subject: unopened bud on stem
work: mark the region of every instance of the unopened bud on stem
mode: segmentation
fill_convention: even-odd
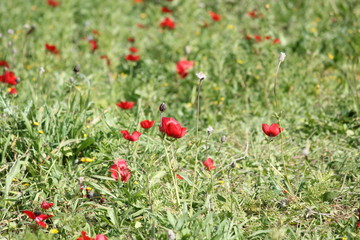
[[[164,102],[160,104],[159,109],[160,112],[165,112],[166,108],[166,104]]]

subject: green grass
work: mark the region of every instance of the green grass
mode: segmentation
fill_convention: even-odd
[[[360,237],[356,227],[360,196],[359,114],[360,108],[359,60],[360,52],[360,4],[356,0],[306,1],[197,1],[189,0],[157,3],[146,0],[139,5],[131,1],[61,1],[61,7],[53,8],[41,0],[28,1],[12,0],[0,4],[0,60],[7,60],[15,74],[21,78],[17,96],[7,94],[7,84],[0,83],[0,180],[0,239],[77,239],[83,229],[92,237],[103,233],[110,239],[167,239],[168,229],[174,230],[178,239],[355,239]],[[274,76],[280,52],[285,52],[287,56],[281,66],[277,81],[277,98],[283,133],[270,141],[261,129],[261,123],[276,123],[273,88]],[[163,101],[168,106],[163,116],[176,118],[188,131],[184,137],[176,140],[165,138],[158,131],[160,116],[158,108]],[[43,199],[56,204],[43,213],[55,215],[47,221],[48,229],[41,228],[20,211],[39,210]],[[117,158],[126,159],[133,175],[127,183],[113,181],[110,175],[110,167]],[[196,135],[197,78],[194,74],[201,71],[208,75],[201,85],[201,109],[198,139]],[[176,22],[176,30],[162,30],[158,25],[165,16],[159,9],[166,5],[175,11],[170,17]],[[185,58],[196,63],[185,79],[180,79],[175,70],[176,62]],[[141,61],[132,64],[123,60],[130,46],[138,47]],[[273,44],[268,39],[258,43],[244,39],[245,34],[267,36],[280,39],[282,44]],[[83,37],[90,35],[97,28],[99,49],[93,53]],[[143,132],[138,142],[127,142],[119,131],[126,130]],[[88,199],[85,190],[81,191],[78,181],[79,177],[99,195]],[[115,104],[121,100],[136,101],[135,108],[121,111]],[[201,164],[207,155],[213,159],[217,168],[209,173]],[[147,132],[140,128],[139,122],[146,119],[156,120],[155,126]],[[57,45],[61,55],[54,55],[44,50],[45,43]],[[263,18],[252,19],[246,13],[254,9],[264,14]],[[213,22],[207,11],[218,12],[222,17],[221,22]],[[37,30],[26,36],[25,24],[34,25]],[[112,60],[109,68],[100,56],[105,54]],[[308,157],[302,156],[302,151],[308,144],[311,148]],[[81,163],[80,158],[96,158],[92,163]],[[80,64],[80,73],[76,75],[72,71],[75,64]],[[213,126],[214,132],[207,138],[207,126]],[[127,38],[133,36],[137,41],[133,44],[128,43]],[[175,179],[172,173],[184,176],[184,180]],[[39,68],[44,66],[46,73],[39,75]],[[146,29],[137,28],[135,24],[144,24]],[[57,229],[59,233],[51,234],[49,229]],[[221,136],[226,136],[226,142],[220,143]],[[15,34],[7,34],[8,29],[13,29]],[[199,166],[194,174],[196,158]],[[205,21],[209,27],[202,27]]]

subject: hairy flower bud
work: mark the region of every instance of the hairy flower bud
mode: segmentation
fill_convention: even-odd
[[[80,70],[80,65],[78,64],[74,66],[76,67],[73,68],[74,73],[77,74]]]
[[[283,51],[282,53],[281,51],[279,59],[280,62],[284,62],[286,55]]]
[[[164,112],[166,109],[166,105],[164,102],[160,104],[159,109],[160,112]]]

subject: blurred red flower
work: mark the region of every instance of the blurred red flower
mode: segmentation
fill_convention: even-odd
[[[252,18],[256,18],[257,16],[257,10],[254,10],[246,13]]]
[[[138,55],[134,55],[130,54],[126,56],[125,59],[125,60],[130,61],[135,61],[135,62],[140,60],[140,56]]]
[[[284,129],[279,127],[279,125],[275,123],[272,123],[274,124],[270,124],[272,125],[270,126],[266,124],[262,124],[262,129],[265,134],[270,137],[275,137],[283,131]]]
[[[30,219],[34,219],[36,223],[45,228],[47,227],[47,224],[44,223],[45,220],[52,217],[54,215],[39,214],[33,213],[35,212],[27,211],[28,210],[22,212],[25,213]]]
[[[270,40],[271,38],[271,36],[265,36],[266,41],[267,40]]]
[[[185,180],[184,179],[181,175],[177,174],[176,177],[181,180]]]
[[[126,40],[129,42],[135,42],[135,38],[134,37],[130,37]]]
[[[60,2],[53,0],[47,0],[48,5],[53,6],[51,7],[56,7],[60,6]]]
[[[131,102],[127,101],[123,102],[124,101],[120,101],[120,102],[116,104],[119,108],[126,109],[130,109],[134,106],[135,102]]]
[[[261,40],[262,40],[260,35],[255,35],[254,38],[256,42],[261,42]]]
[[[9,90],[9,94],[18,94],[18,90],[17,92],[16,88],[10,88]]]
[[[154,125],[155,121],[143,120],[145,121],[140,122],[141,127],[145,129],[149,129],[150,128]]]
[[[115,160],[109,171],[111,172],[111,177],[113,177],[117,182],[120,174],[121,180],[122,182],[126,182],[130,179],[131,175],[131,173],[129,169],[126,161],[122,159],[117,159],[119,160]]]
[[[130,47],[129,50],[129,51],[133,53],[137,53],[138,51],[138,49],[134,47]]]
[[[100,35],[99,31],[95,29],[93,29],[92,32],[94,35]]]
[[[45,46],[45,48],[46,50],[55,54],[58,54],[59,52],[59,51],[55,45],[51,45],[46,43]]]
[[[2,74],[4,75],[0,75],[0,82],[5,83],[7,83],[11,85],[16,85],[18,82],[18,80],[14,73],[15,72],[6,71]]]
[[[164,13],[171,13],[174,12],[170,9],[166,7],[162,7],[161,12]]]
[[[280,39],[276,38],[273,40],[273,44],[280,44],[281,43]]]
[[[131,141],[137,141],[141,135],[141,133],[137,131],[134,131],[131,136],[127,130],[122,130],[120,131],[123,135],[124,139]]]
[[[214,21],[220,21],[221,20],[221,16],[218,14],[212,11],[210,11],[209,14],[213,20]]]
[[[44,200],[42,204],[41,205],[42,210],[43,209],[47,209],[51,208],[54,204],[55,203],[48,203]]]
[[[174,21],[171,19],[167,17],[160,23],[160,26],[163,28],[167,28],[173,30],[171,29],[175,29],[176,25]]]
[[[246,41],[247,40],[251,40],[252,39],[251,35],[247,34],[245,36]]]
[[[216,168],[214,165],[214,162],[211,158],[207,158],[204,162],[203,160],[203,164],[207,169],[208,170],[210,171]]]
[[[194,63],[193,61],[181,60],[179,61],[178,61],[176,65],[176,69],[178,73],[178,74],[181,78],[185,78],[188,74],[188,71],[187,70],[191,69]]]
[[[105,59],[107,64],[107,65],[111,65],[110,59],[105,55],[100,56],[101,59]]]
[[[98,45],[97,40],[91,39],[93,40],[90,40],[88,41],[90,45],[90,47],[93,52],[98,49]]]
[[[3,67],[9,68],[9,66],[8,62],[4,60],[0,60],[0,66]]]
[[[163,117],[161,120],[161,124],[159,128],[160,131],[165,133],[167,136],[175,138],[179,138],[183,137],[186,133],[187,128],[181,127],[180,123],[178,122],[173,118],[171,118]]]

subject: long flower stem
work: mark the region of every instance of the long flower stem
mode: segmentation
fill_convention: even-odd
[[[180,206],[180,200],[178,190],[178,188],[174,174],[174,173],[171,163],[170,157],[168,153],[167,146],[166,148],[166,144],[163,139],[163,143],[167,159],[168,165],[169,168],[171,173],[173,184],[175,188],[176,196],[178,205]]]

